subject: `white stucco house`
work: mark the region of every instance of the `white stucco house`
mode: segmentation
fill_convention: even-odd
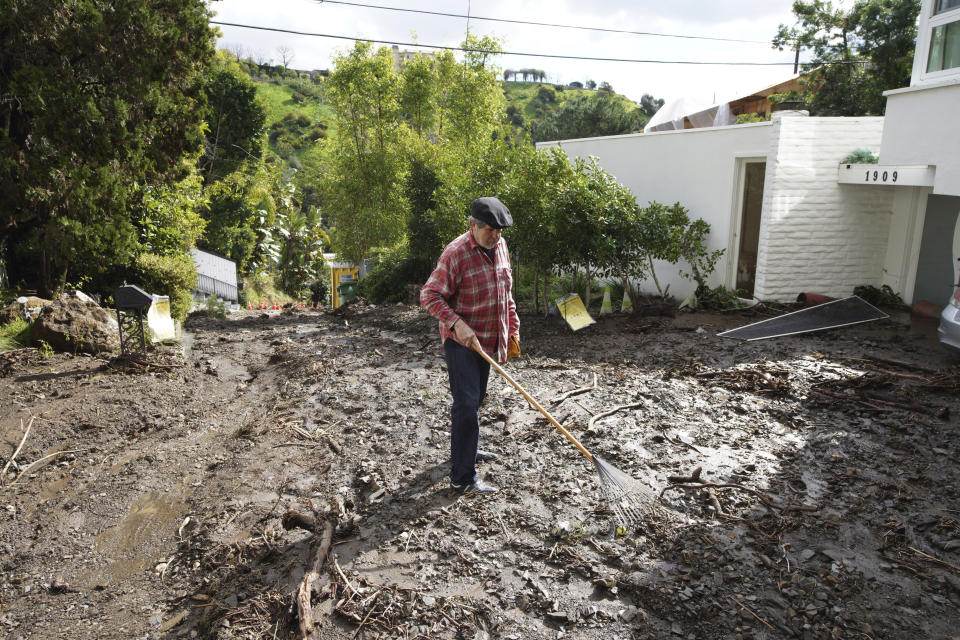
[[[908,302],[925,299],[944,305],[956,283],[955,260],[960,251],[960,120],[960,0],[924,0],[911,87],[889,91],[886,117],[831,118],[811,117],[804,111],[776,111],[769,122],[540,143],[538,147],[561,146],[569,156],[597,156],[600,165],[633,191],[641,205],[651,201],[681,204],[711,225],[710,249],[726,249],[710,284],[744,289],[761,300],[793,301],[801,291],[837,297],[848,296],[857,285],[889,286]],[[680,277],[678,266],[659,264],[657,270],[661,283],[670,283],[670,293],[681,299],[694,289],[695,284]],[[856,148],[879,152],[879,165],[841,165],[841,161]],[[641,290],[653,290],[652,283],[640,283]]]

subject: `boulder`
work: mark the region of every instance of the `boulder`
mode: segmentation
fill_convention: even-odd
[[[31,326],[31,340],[36,341],[43,340],[55,350],[74,353],[81,352],[94,354],[104,352],[115,352],[119,350],[119,333],[116,320],[107,309],[102,308],[94,302],[70,295],[62,295],[48,306],[44,307]]]

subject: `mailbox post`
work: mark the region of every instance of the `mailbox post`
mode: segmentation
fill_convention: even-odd
[[[153,302],[153,297],[145,292],[137,286],[125,284],[117,288],[114,297],[117,313],[120,337],[121,355],[143,354],[146,350],[146,344],[143,319]]]

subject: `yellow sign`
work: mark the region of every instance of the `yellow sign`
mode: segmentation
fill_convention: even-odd
[[[590,316],[578,294],[571,294],[565,298],[556,300],[558,309],[561,315],[574,332],[575,331],[595,323],[595,320]]]

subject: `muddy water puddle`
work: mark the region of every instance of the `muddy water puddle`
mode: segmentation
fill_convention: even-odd
[[[106,555],[107,563],[101,570],[88,578],[95,583],[119,583],[140,572],[146,571],[163,560],[160,556],[168,545],[164,542],[175,535],[187,512],[186,493],[179,495],[147,493],[140,496],[130,507],[126,515],[117,525],[106,530],[96,536],[94,546],[95,550]]]

